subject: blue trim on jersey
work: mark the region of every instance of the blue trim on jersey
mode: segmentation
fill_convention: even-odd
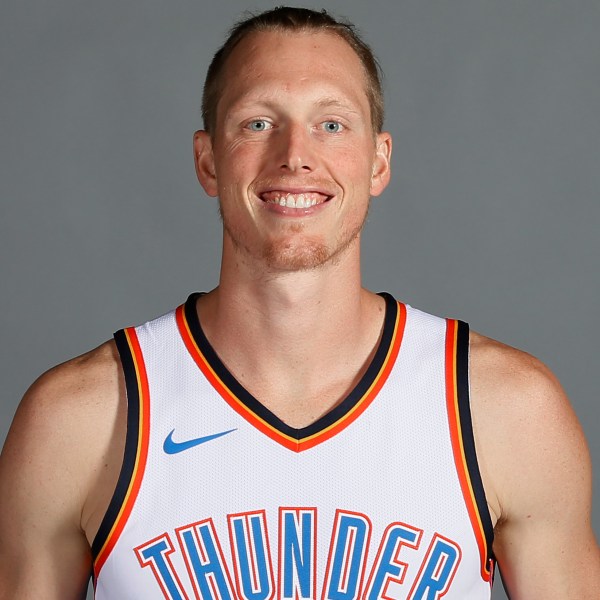
[[[494,531],[476,454],[470,404],[469,379],[469,327],[467,323],[457,320],[457,336],[456,373],[459,416],[466,462],[478,510],[486,538],[488,553],[487,562],[496,563],[492,548],[494,537]]]
[[[200,293],[191,294],[185,304],[185,315],[192,337],[207,362],[235,397],[253,413],[284,435],[299,441],[317,434],[343,419],[365,395],[380,373],[392,343],[399,309],[397,301],[387,292],[378,294],[385,299],[385,314],[381,339],[374,356],[365,373],[343,401],[313,423],[303,428],[293,428],[281,420],[245,389],[221,361],[203,332],[198,316],[196,306]]]
[[[133,356],[124,330],[119,330],[114,337],[121,361],[126,384],[127,400],[127,429],[123,462],[114,493],[107,510],[92,544],[92,558],[95,560],[106,542],[123,504],[134,472],[139,436],[139,420],[140,404],[139,389]]]

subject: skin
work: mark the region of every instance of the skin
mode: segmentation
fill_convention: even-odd
[[[224,223],[226,256],[222,262],[228,267],[230,250],[237,249],[237,259],[245,262],[248,267],[261,270],[266,266],[275,272],[309,269],[329,261],[355,242],[365,220],[369,197],[380,194],[389,179],[390,135],[382,133],[374,139],[370,123],[363,118],[371,113],[365,93],[333,58],[342,54],[352,65],[351,75],[366,83],[359,60],[351,49],[339,38],[327,35],[325,44],[315,35],[303,36],[303,47],[308,44],[310,67],[290,54],[289,36],[271,33],[252,36],[243,42],[244,53],[234,52],[226,67],[225,75],[231,82],[225,88],[217,109],[217,133],[213,139],[203,131],[195,135],[198,178],[209,196],[218,196]],[[284,209],[263,199],[290,193],[316,195],[318,206],[301,209]],[[333,56],[324,57],[319,55],[329,44],[335,47]]]
[[[236,378],[282,420],[295,427],[306,426],[331,409],[361,377],[379,339],[383,318],[382,299],[360,286],[360,232],[371,197],[382,193],[390,178],[391,139],[388,133],[374,134],[370,128],[370,113],[360,61],[343,41],[329,33],[270,33],[253,34],[237,47],[227,65],[227,82],[217,110],[217,126],[213,137],[198,131],[193,139],[198,179],[209,196],[218,196],[224,223],[223,252],[220,285],[198,302],[199,315],[210,342]],[[496,535],[494,549],[512,600],[595,599],[600,597],[600,553],[590,525],[591,491],[590,460],[581,428],[557,380],[535,358],[473,333],[471,339],[472,411],[477,452]],[[112,494],[121,464],[125,434],[125,397],[123,379],[113,342],[46,373],[32,386],[19,407],[0,460],[0,599],[70,599],[82,594],[90,567],[90,547]],[[318,200],[316,206],[300,208],[281,207],[274,199],[302,196]],[[315,360],[334,356],[325,372],[313,368]]]

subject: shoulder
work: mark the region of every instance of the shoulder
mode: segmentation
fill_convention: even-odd
[[[31,409],[36,410],[50,409],[59,412],[63,409],[71,410],[79,406],[89,404],[98,393],[105,395],[107,386],[119,380],[119,361],[115,343],[111,340],[92,350],[57,366],[49,370],[38,378],[27,391],[19,408],[20,411]]]
[[[549,368],[532,355],[478,334],[470,333],[470,368],[471,390],[475,409],[482,417],[488,414],[501,420],[497,424],[514,426],[520,424],[514,432],[518,434],[523,428],[529,425],[533,428],[540,426],[546,430],[552,425],[560,425],[560,431],[564,432],[566,425],[576,425],[577,421],[569,402],[558,380]],[[542,421],[532,422],[534,414],[540,417]]]
[[[473,332],[470,339],[470,360],[471,398],[475,435],[491,507],[499,521],[518,517],[523,511],[531,513],[541,503],[547,511],[555,502],[557,511],[569,494],[578,490],[583,494],[589,494],[591,465],[586,442],[580,424],[570,403],[558,380],[548,367],[531,355]]]
[[[543,432],[547,435],[556,434],[562,437],[573,435],[579,440],[581,432],[578,421],[566,395],[558,380],[551,370],[538,359],[527,353],[472,332],[470,338],[470,375],[472,400],[475,412],[480,421],[493,421],[507,437],[518,439],[525,432],[530,434]]]
[[[102,473],[115,459],[110,448],[114,442],[119,449],[123,435],[125,403],[122,378],[118,355],[114,342],[110,341],[83,355],[51,369],[36,380],[25,395],[18,408],[3,451],[0,472],[3,482],[9,481],[35,504],[59,500],[70,514],[60,516],[69,519],[86,519],[98,490],[98,484],[102,479]],[[72,525],[82,528],[86,524],[79,522]]]
[[[28,390],[18,408],[0,458],[0,587],[6,594],[1,597],[79,597],[89,578],[91,561],[90,544],[112,494],[122,458],[125,430],[123,386],[115,344],[107,342],[95,350],[52,369],[40,377]]]
[[[561,386],[551,371],[534,357],[479,335],[471,334],[471,403],[476,447],[487,499],[495,524],[494,549],[506,588],[511,595],[530,598],[597,598],[600,591],[600,553],[591,524],[592,489],[590,456],[580,424]]]
[[[110,418],[118,406],[121,379],[118,356],[114,342],[110,341],[87,353],[55,367],[46,372],[35,381],[26,393],[19,406],[7,441],[12,443],[12,438],[17,437],[24,441],[33,441],[40,436],[49,441],[56,437],[71,442],[100,426],[106,417]]]

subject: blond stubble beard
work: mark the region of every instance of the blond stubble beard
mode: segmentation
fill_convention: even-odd
[[[289,242],[267,241],[258,253],[264,263],[270,271],[287,272],[309,271],[320,268],[329,263],[335,265],[348,248],[357,240],[364,226],[368,213],[369,203],[363,217],[351,230],[344,230],[342,235],[338,239],[335,247],[331,248],[316,237],[301,237],[304,228],[302,224],[291,224],[289,233],[298,239]],[[223,213],[221,205],[219,205],[219,212],[224,228],[224,235],[228,235],[237,253],[253,256],[257,254],[244,239],[244,235],[230,226]]]

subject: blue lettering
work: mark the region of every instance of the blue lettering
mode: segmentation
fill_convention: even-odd
[[[419,546],[422,531],[397,522],[389,526],[384,535],[377,559],[374,563],[369,583],[369,588],[366,596],[368,600],[377,600],[386,595],[386,588],[390,582],[403,583],[407,565],[397,559],[402,546],[406,545],[415,549]]]
[[[224,565],[222,561],[212,529],[208,523],[204,522],[192,528],[184,529],[180,533],[186,553],[190,561],[199,590],[200,596],[203,600],[233,600],[233,595],[230,588]],[[205,560],[201,558],[201,551],[197,544],[193,532],[194,528],[199,535]]]
[[[239,564],[238,575],[240,576],[242,589],[238,591],[245,600],[265,600],[272,595],[272,583],[270,561],[267,552],[266,532],[263,519],[261,514],[254,514],[247,516],[242,515],[232,517],[234,540],[235,545],[232,549],[237,557],[236,568]]]
[[[366,553],[366,546],[369,530],[368,525],[364,518],[348,514],[342,514],[339,519],[334,538],[331,543],[335,545],[333,549],[333,559],[326,598],[330,600],[356,600],[360,592],[360,586]]]
[[[172,545],[168,543],[165,535],[147,546],[135,550],[143,567],[153,565],[153,571],[165,596],[169,600],[186,600],[174,577],[172,570],[172,565],[166,560],[166,556],[174,551]]]
[[[411,600],[437,600],[443,596],[447,591],[450,585],[452,578],[460,560],[460,550],[449,542],[440,538],[436,534],[424,566],[417,586],[414,592],[411,596]]]
[[[283,585],[280,584],[280,591],[283,598],[295,600],[298,598],[313,599],[314,577],[314,549],[313,545],[314,533],[314,511],[305,509],[301,510],[287,509],[282,509],[282,538],[280,550],[280,571],[283,575]]]

